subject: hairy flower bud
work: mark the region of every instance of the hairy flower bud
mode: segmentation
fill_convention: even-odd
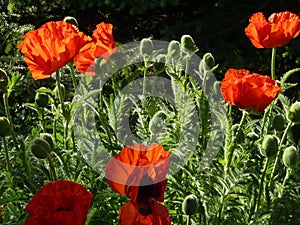
[[[267,157],[272,157],[277,153],[278,149],[278,138],[274,135],[266,135],[263,139],[260,150],[262,155],[266,156]]]
[[[155,69],[156,74],[159,74],[163,72],[165,68],[165,56],[163,55],[158,55],[156,58],[156,62],[154,64],[154,71]]]
[[[34,156],[40,159],[46,159],[49,155],[51,151],[51,148],[47,141],[44,140],[40,138],[35,138],[30,145],[30,148]]]
[[[190,35],[183,35],[181,38],[181,47],[184,49],[191,51],[193,53],[195,53],[198,49],[195,45],[195,43],[193,39]]]
[[[238,124],[234,124],[232,127],[232,135],[235,135],[236,137],[236,143],[240,144],[241,143],[244,141],[245,137],[244,131],[241,129],[240,129],[238,134],[237,132],[240,125]]]
[[[140,51],[142,55],[149,55],[147,56],[151,55],[154,49],[153,43],[151,39],[149,38],[146,38],[142,39],[142,40],[140,44]]]
[[[293,103],[290,108],[288,112],[288,119],[296,124],[299,124],[300,122],[300,102],[296,101],[298,102]]]
[[[41,139],[45,141],[49,144],[51,150],[55,149],[54,148],[54,141],[52,135],[48,133],[41,133],[40,136]]]
[[[186,197],[183,202],[182,205],[182,210],[185,215],[192,215],[196,213],[198,208],[198,198],[193,194],[191,194],[187,196]]]
[[[7,92],[7,87],[8,81],[7,74],[4,70],[0,68],[0,88],[3,92]]]
[[[277,131],[281,131],[285,129],[285,119],[284,115],[280,114],[276,114],[278,115],[275,115],[272,122],[273,128]]]
[[[288,146],[290,147],[285,148],[282,156],[283,162],[285,166],[290,168],[295,166],[298,162],[298,152],[296,148],[297,147],[292,146]]]
[[[7,118],[5,117],[0,117],[0,136],[3,137],[10,135],[11,131],[11,127],[9,122]]]
[[[49,102],[49,98],[48,94],[40,92],[37,92],[35,97],[35,101],[36,103],[39,107],[44,108],[48,106]]]
[[[66,16],[63,21],[74,25],[77,27],[78,27],[78,23],[76,19],[75,18],[70,16]]]
[[[173,40],[169,43],[168,48],[168,55],[169,57],[173,57],[175,58],[179,56],[180,54],[180,43],[177,41]]]

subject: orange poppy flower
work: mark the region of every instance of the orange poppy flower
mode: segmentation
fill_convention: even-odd
[[[78,55],[74,58],[74,62],[77,70],[86,75],[95,75],[95,67],[94,60],[98,57],[102,57],[108,62],[109,57],[116,52],[116,45],[112,34],[113,26],[112,24],[107,24],[103,22],[98,24],[92,35],[93,41],[85,45],[80,51]]]
[[[23,36],[23,41],[17,47],[25,56],[25,60],[31,72],[33,77],[35,80],[49,78],[51,75],[53,73],[71,61],[79,51],[82,46],[83,46],[92,39],[83,33],[78,31],[78,29],[73,25],[66,22],[60,21],[54,22],[49,22],[45,24],[36,30],[30,31]]]
[[[162,146],[158,144],[152,144],[148,147],[141,144],[137,144],[133,146],[127,146],[117,155],[110,159],[106,166],[105,176],[108,183],[114,191],[120,194],[126,194],[131,200],[120,209],[119,219],[122,225],[139,224],[168,225],[170,222],[168,211],[166,207],[159,203],[164,201],[164,192],[166,188],[166,175],[168,171],[170,155],[170,152],[164,150]]]
[[[297,15],[287,11],[286,12],[274,13],[269,17],[267,21],[264,15],[260,12],[253,14],[249,20],[250,24],[245,28],[245,33],[252,43],[256,48],[271,48],[283,46],[287,44],[291,39],[295,38],[299,35],[300,31],[300,19]]]
[[[225,101],[232,105],[236,106],[241,109],[252,109],[256,110],[260,112],[264,110],[274,99],[281,90],[281,87],[275,84],[275,80],[274,80],[267,76],[263,76],[256,73],[252,74],[247,70],[243,69],[239,70],[233,69],[229,69],[226,73],[224,78],[221,84],[221,90]]]

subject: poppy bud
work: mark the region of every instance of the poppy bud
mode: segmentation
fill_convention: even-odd
[[[284,165],[289,168],[290,168],[296,165],[298,161],[298,153],[297,149],[293,146],[290,146],[286,148],[285,147],[282,158],[283,160]]]
[[[33,140],[30,146],[30,148],[34,156],[40,159],[46,159],[51,151],[50,144],[49,146],[48,142],[40,138],[37,138]]]
[[[175,58],[179,56],[180,54],[180,43],[177,41],[173,40],[169,43],[168,48],[168,55],[169,57],[173,57]]]
[[[285,119],[284,115],[280,114],[276,114],[278,115],[275,115],[272,122],[273,128],[277,131],[281,131],[285,129]]]
[[[49,144],[51,150],[55,149],[54,148],[54,141],[52,135],[48,133],[41,133],[40,136],[41,139],[45,141]]]
[[[206,53],[203,55],[203,59],[201,60],[205,60],[204,61],[209,68],[213,68],[215,65],[215,60],[212,54],[210,53]]]
[[[292,104],[288,112],[288,116],[289,120],[295,123],[295,124],[299,124],[300,122],[300,102],[296,102]]]
[[[7,90],[7,86],[8,82],[7,74],[4,70],[0,68],[0,89],[4,92],[8,91]]]
[[[78,23],[76,19],[75,18],[70,16],[66,16],[63,21],[74,25],[77,27],[78,27]]]
[[[182,48],[190,51],[194,53],[199,49],[195,46],[195,43],[193,39],[190,35],[183,35],[181,38],[181,46]]]
[[[40,92],[37,92],[36,96],[35,97],[35,101],[38,106],[42,108],[44,108],[48,106],[49,102],[49,98],[48,94]]]
[[[7,136],[11,133],[11,129],[10,124],[7,118],[5,117],[0,117],[0,136],[3,137]]]
[[[140,44],[140,51],[142,55],[149,55],[147,56],[151,55],[154,49],[154,47],[151,39],[149,38],[146,38],[142,39],[142,40]]]
[[[266,156],[267,157],[271,157],[275,155],[277,153],[278,149],[278,138],[274,135],[266,135],[263,139],[260,150],[262,155]]]
[[[238,124],[234,124],[232,127],[232,135],[236,135],[236,143],[240,144],[241,143],[244,141],[245,137],[244,131],[241,129],[240,129],[238,134],[237,131],[240,125]]]
[[[158,74],[159,74],[163,72],[165,68],[165,56],[163,55],[158,55],[157,58],[156,62],[154,64],[154,69],[157,75]]]
[[[198,198],[193,194],[191,194],[187,196],[186,197],[183,202],[182,205],[182,210],[185,215],[192,215],[196,213],[198,208]]]

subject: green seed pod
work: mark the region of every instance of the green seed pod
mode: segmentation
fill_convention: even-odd
[[[78,23],[76,19],[75,18],[70,16],[66,16],[63,21],[74,25],[77,27],[78,27]]]
[[[49,98],[48,94],[44,93],[42,93],[38,92],[35,97],[35,101],[38,106],[42,108],[44,108],[48,106],[49,102]]]
[[[7,74],[4,70],[0,68],[0,88],[3,92],[7,92],[7,88],[8,80]]]
[[[236,143],[239,144],[243,142],[244,142],[245,138],[245,134],[243,130],[241,128],[238,135],[237,132],[237,131],[239,127],[239,124],[234,124],[232,127],[232,135],[236,135]]]
[[[180,53],[180,43],[177,41],[173,40],[169,43],[168,48],[168,55],[169,57],[173,57],[175,58],[179,57]]]
[[[273,157],[277,153],[278,149],[278,138],[274,135],[266,135],[263,139],[260,150],[262,155],[269,158],[269,157]]]
[[[283,162],[286,167],[291,168],[295,166],[298,162],[298,152],[296,148],[297,147],[292,146],[288,146],[290,147],[285,148],[282,156]]]
[[[182,210],[185,215],[192,215],[196,213],[198,209],[198,198],[193,194],[191,194],[187,196],[186,197],[183,202],[182,205]]]
[[[30,148],[34,156],[35,156],[40,159],[46,159],[49,155],[51,151],[50,144],[49,146],[48,142],[40,138],[35,138],[30,145]]]
[[[10,135],[11,131],[11,127],[9,122],[7,118],[5,117],[0,117],[0,136],[3,137]]]
[[[300,122],[300,102],[296,101],[298,102],[293,103],[290,108],[288,112],[288,119],[296,124],[299,124]]]
[[[45,141],[49,144],[51,152],[54,148],[54,141],[52,135],[48,133],[41,133],[40,136],[41,139]]]
[[[195,46],[195,43],[193,39],[190,35],[183,35],[181,38],[181,48],[188,50],[194,53],[199,49]]]
[[[278,115],[275,115],[272,122],[273,128],[277,131],[281,131],[285,129],[285,119],[284,115],[280,114],[276,114]]]
[[[142,39],[142,40],[140,44],[140,51],[142,55],[149,55],[147,56],[151,55],[154,49],[153,43],[151,39],[149,38],[146,38]]]

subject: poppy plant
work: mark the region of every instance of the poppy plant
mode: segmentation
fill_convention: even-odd
[[[283,46],[287,44],[291,39],[295,38],[299,35],[300,31],[300,19],[297,15],[287,11],[286,12],[274,13],[269,17],[267,21],[264,15],[260,12],[253,14],[249,20],[250,24],[245,28],[245,33],[252,43],[256,48],[273,48]]]
[[[133,146],[126,146],[120,153],[109,160],[106,166],[105,176],[108,183],[114,191],[120,194],[126,194],[131,200],[122,206],[119,215],[119,220],[121,225],[135,225],[139,224],[164,225],[171,225],[168,209],[160,203],[164,201],[164,192],[166,188],[167,181],[166,176],[169,166],[170,152],[164,150],[162,146],[158,144],[152,144],[148,147],[141,144],[137,144]]]
[[[30,31],[23,36],[23,40],[17,47],[25,56],[25,61],[31,71],[32,75],[35,80],[48,78],[56,71],[70,62],[78,53],[81,48],[92,39],[81,32],[78,31],[77,27],[69,23],[62,21],[57,21],[55,22],[48,22],[36,30]]]
[[[226,73],[225,77],[222,81],[221,86],[221,90],[225,101],[232,105],[236,106],[241,109],[253,109],[261,113],[274,99],[281,90],[281,87],[276,84],[274,80],[267,76],[263,76],[256,73],[250,74],[250,71],[243,69],[239,70],[230,68]]]
[[[38,191],[33,198],[28,204],[25,209],[31,216],[26,220],[25,225],[63,225],[67,224],[78,225],[84,225],[86,221],[87,215],[93,196],[93,194],[87,191],[86,188],[79,184],[70,181],[60,180],[55,181],[47,184]]]
[[[74,63],[78,71],[79,71],[83,74],[88,75],[95,75],[95,67],[94,60],[98,57],[102,57],[108,62],[109,57],[116,52],[116,45],[112,33],[113,25],[102,22],[96,26],[96,28],[93,32],[92,37],[92,41],[88,43],[81,49],[79,53],[74,59]]]

